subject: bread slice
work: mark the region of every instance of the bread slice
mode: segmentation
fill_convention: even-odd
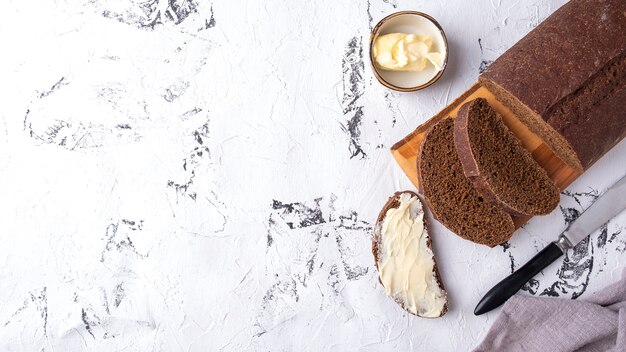
[[[454,140],[457,152],[462,165],[464,173],[484,199],[514,215],[544,215],[549,213],[559,204],[559,191],[544,169],[539,166],[529,153],[507,127],[500,116],[489,104],[485,99],[479,98],[464,104],[460,109],[454,123]]]
[[[454,120],[447,118],[434,125],[426,134],[421,147],[417,163],[419,186],[435,217],[445,226],[453,232],[465,239],[492,247],[508,240],[511,236],[515,229],[512,219],[508,213],[488,202],[478,193],[471,182],[466,178],[454,144]]]
[[[421,317],[434,318],[443,316],[448,310],[447,294],[442,283],[432,249],[432,242],[426,226],[422,204],[416,193],[409,191],[395,193],[385,205],[378,217],[374,230],[372,248],[376,267],[379,273],[379,280],[388,294],[404,309],[410,313]]]

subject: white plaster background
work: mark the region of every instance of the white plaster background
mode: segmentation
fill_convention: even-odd
[[[620,144],[563,193],[561,207],[542,219],[534,219],[516,234],[509,245],[491,249],[461,240],[436,223],[432,229],[438,261],[450,296],[451,311],[442,319],[426,320],[408,315],[387,298],[377,279],[370,251],[371,226],[387,197],[397,190],[413,188],[392,159],[388,147],[446,105],[476,80],[481,64],[485,66],[561,5],[563,1],[272,1],[159,1],[119,0],[5,1],[0,15],[0,97],[0,351],[465,351],[476,345],[497,314],[497,310],[477,318],[471,313],[478,299],[492,285],[555,238],[571,219],[626,171],[626,143]],[[437,84],[421,92],[402,94],[384,89],[373,77],[367,59],[369,28],[388,13],[405,9],[419,10],[435,16],[447,32],[451,54],[448,70]],[[523,294],[547,294],[582,298],[616,280],[626,262],[626,214],[622,214],[596,233],[563,263],[552,264]]]

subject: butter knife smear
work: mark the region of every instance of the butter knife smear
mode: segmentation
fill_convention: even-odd
[[[433,42],[430,37],[421,35],[398,33],[392,33],[379,36],[375,40],[372,53],[373,53],[375,64],[380,68],[385,70],[400,71],[422,71],[431,63],[437,71],[441,70],[443,65],[443,56],[441,52],[433,50]]]
[[[428,244],[428,235],[424,223],[424,213],[419,199],[405,192],[399,197],[400,205],[387,211],[382,225],[381,234],[382,241],[378,266],[380,279],[388,295],[401,302],[408,311],[423,317],[440,317],[446,302],[445,292],[439,286],[434,269],[434,255]]]

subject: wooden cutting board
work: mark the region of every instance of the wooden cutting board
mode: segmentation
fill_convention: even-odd
[[[534,158],[546,171],[561,191],[574,181],[581,173],[569,167],[563,162],[551,151],[540,137],[532,132],[508,109],[502,104],[484,87],[477,83],[441,111],[404,138],[392,146],[391,150],[394,157],[402,169],[416,187],[418,187],[417,166],[417,156],[426,131],[432,126],[446,117],[455,118],[459,108],[466,102],[480,97],[485,98],[498,113],[502,116],[505,123],[508,127],[518,138],[524,147],[531,152]],[[514,217],[514,221],[518,229],[532,217]]]

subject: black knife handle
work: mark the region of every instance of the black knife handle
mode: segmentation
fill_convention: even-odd
[[[523,285],[538,273],[557,259],[563,255],[563,251],[553,242],[537,254],[528,262],[512,274],[501,281],[490,290],[484,296],[477,305],[474,311],[474,315],[480,315],[498,307],[508,300],[514,294],[523,287]]]

